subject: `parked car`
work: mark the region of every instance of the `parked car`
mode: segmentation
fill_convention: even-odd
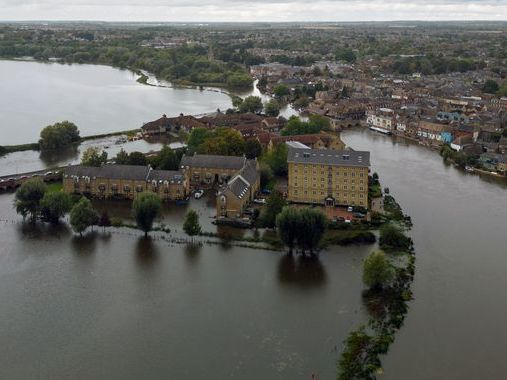
[[[204,192],[204,190],[203,189],[199,189],[201,190],[197,190],[194,194],[194,198],[196,199],[200,199],[203,196]]]
[[[267,195],[271,194],[271,190],[267,189],[262,189],[261,192],[262,194],[266,194]]]
[[[354,212],[353,215],[354,217],[359,218],[364,218],[366,215],[362,213],[358,212]]]
[[[53,174],[53,172],[51,171],[49,171],[45,173],[45,176],[49,176]]]
[[[348,212],[353,212],[353,207],[351,206],[350,205],[347,209]]]
[[[261,198],[257,198],[259,199],[254,199],[253,202],[257,204],[265,204],[266,202],[266,200]]]

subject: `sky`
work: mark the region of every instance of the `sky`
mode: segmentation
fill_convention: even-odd
[[[374,21],[409,20],[507,20],[507,0],[369,0],[233,0],[0,0],[0,20],[93,20],[116,21],[148,21],[187,22],[191,21],[202,22],[303,21]]]

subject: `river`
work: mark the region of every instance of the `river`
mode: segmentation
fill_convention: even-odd
[[[341,134],[344,141],[355,149],[371,151],[372,170],[379,173],[382,182],[388,186],[407,214],[411,215],[414,225],[411,234],[414,240],[417,259],[415,280],[413,286],[415,300],[411,302],[407,318],[384,362],[386,379],[503,379],[507,370],[504,342],[507,338],[507,328],[503,325],[507,304],[505,300],[507,257],[506,235],[507,231],[507,181],[499,179],[468,174],[444,163],[437,153],[415,144],[363,130],[351,130]]]

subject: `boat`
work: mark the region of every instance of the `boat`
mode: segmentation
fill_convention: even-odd
[[[393,133],[391,131],[386,129],[373,126],[369,126],[369,129],[383,134],[390,135]]]
[[[475,170],[474,168],[468,165],[466,167],[465,165],[465,170],[468,172],[474,172]]]
[[[189,199],[188,198],[186,199],[182,199],[176,200],[175,204],[179,206],[180,205],[184,205],[188,204]]]

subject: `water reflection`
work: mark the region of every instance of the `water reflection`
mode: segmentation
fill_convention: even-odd
[[[153,267],[156,263],[159,255],[158,250],[151,236],[143,236],[138,239],[136,246],[136,256],[137,262],[141,267],[149,269]]]
[[[78,235],[73,236],[71,240],[71,246],[77,256],[82,257],[87,257],[94,253],[96,249],[97,243],[97,235],[98,235],[97,231],[90,231],[82,236]]]
[[[283,255],[278,262],[278,278],[281,283],[303,287],[319,287],[325,285],[327,278],[326,271],[318,257],[309,257],[299,256],[295,257],[291,255]]]
[[[56,224],[56,225],[44,223],[32,223],[28,221],[24,221],[19,223],[18,224],[18,231],[20,238],[37,239],[59,239],[66,238],[72,233],[68,225],[63,223]]]
[[[62,162],[73,162],[77,160],[79,156],[79,150],[77,146],[76,146],[66,148],[48,152],[41,152],[39,157],[41,161],[44,165],[44,167],[51,167],[61,165]]]
[[[186,245],[185,245],[184,249],[185,257],[187,260],[187,262],[193,265],[197,263],[200,256],[201,248],[202,250],[202,245],[200,244],[190,243]]]

